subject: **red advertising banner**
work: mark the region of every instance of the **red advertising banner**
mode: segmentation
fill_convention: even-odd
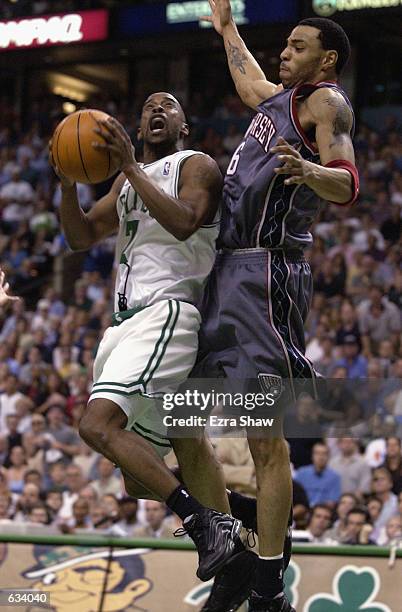
[[[109,14],[107,10],[102,9],[61,14],[45,15],[8,21],[0,21],[0,51],[72,44],[103,40],[107,38]]]

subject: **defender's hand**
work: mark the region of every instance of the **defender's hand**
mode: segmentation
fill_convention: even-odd
[[[275,168],[275,174],[287,174],[292,176],[284,181],[286,185],[306,183],[312,175],[315,164],[303,159],[300,153],[292,146],[281,137],[279,137],[277,146],[271,148],[272,153],[278,153],[278,160],[285,163],[281,167]]]
[[[232,14],[230,0],[208,0],[211,8],[212,15],[208,16],[202,16],[199,20],[208,22],[212,24],[218,34],[223,35],[223,28],[231,23],[232,19]]]
[[[52,153],[52,139],[51,139],[48,144],[49,151],[48,158],[49,163],[58,177],[62,185],[62,186],[67,188],[71,187],[76,183],[63,174],[56,164]]]
[[[123,126],[115,118],[110,118],[105,121],[100,122],[101,129],[95,127],[94,131],[104,139],[105,143],[93,141],[92,146],[97,149],[105,149],[109,151],[114,162],[115,162],[118,169],[124,172],[137,163],[135,156],[135,150],[130,138]]]
[[[0,268],[0,307],[6,306],[5,305],[10,302],[17,301],[21,298],[15,296],[11,296],[8,294],[9,288],[9,283],[5,281],[5,275],[4,271]]]

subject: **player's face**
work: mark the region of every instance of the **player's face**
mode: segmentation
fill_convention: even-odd
[[[188,127],[184,119],[184,115],[181,107],[179,103],[172,95],[163,92],[151,95],[146,101],[143,107],[142,112],[140,130],[140,135],[148,145],[155,145],[169,143],[175,143],[188,134]]]
[[[280,67],[279,76],[284,88],[290,88],[305,82],[313,82],[318,77],[323,62],[327,56],[328,52],[323,49],[319,37],[320,33],[318,29],[308,26],[297,26],[291,33],[287,40],[287,44],[280,56],[281,62]]]

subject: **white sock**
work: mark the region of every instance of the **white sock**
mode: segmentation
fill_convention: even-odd
[[[259,559],[269,561],[277,560],[282,559],[284,555],[283,556],[283,552],[282,554],[276,556],[270,557],[263,556],[259,555]]]

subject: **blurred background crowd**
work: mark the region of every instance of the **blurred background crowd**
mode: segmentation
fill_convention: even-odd
[[[14,293],[22,298],[0,312],[0,523],[43,524],[62,532],[101,530],[120,535],[170,537],[177,526],[176,517],[168,516],[163,504],[133,500],[126,495],[120,474],[108,460],[91,451],[78,437],[77,425],[89,395],[93,360],[101,337],[110,322],[114,281],[113,238],[85,253],[70,253],[63,236],[58,219],[60,189],[48,162],[47,142],[62,113],[59,100],[50,96],[40,104],[32,103],[24,128],[13,106],[6,98],[0,99],[0,260]],[[386,544],[402,535],[402,347],[401,336],[402,272],[401,265],[402,195],[402,128],[392,116],[376,131],[361,122],[354,139],[361,180],[360,202],[351,209],[324,205],[313,229],[314,245],[306,254],[314,274],[315,294],[306,329],[307,355],[322,376],[345,381],[327,406],[302,397],[295,408],[297,438],[290,440],[294,477],[294,522],[296,537],[304,542]],[[187,109],[192,130],[186,147],[204,151],[214,157],[224,172],[251,116],[234,95],[214,100],[195,93]],[[214,439],[230,488],[251,495],[255,494],[255,477],[245,439]],[[135,140],[138,111],[133,113],[127,100],[97,99],[86,105],[104,109],[119,119],[132,137],[140,160],[142,146]],[[86,211],[109,185],[78,185],[79,201]],[[369,419],[359,403],[348,401],[348,386],[367,378],[362,387],[369,405]],[[317,426],[323,417],[333,425],[334,436],[324,440]]]

